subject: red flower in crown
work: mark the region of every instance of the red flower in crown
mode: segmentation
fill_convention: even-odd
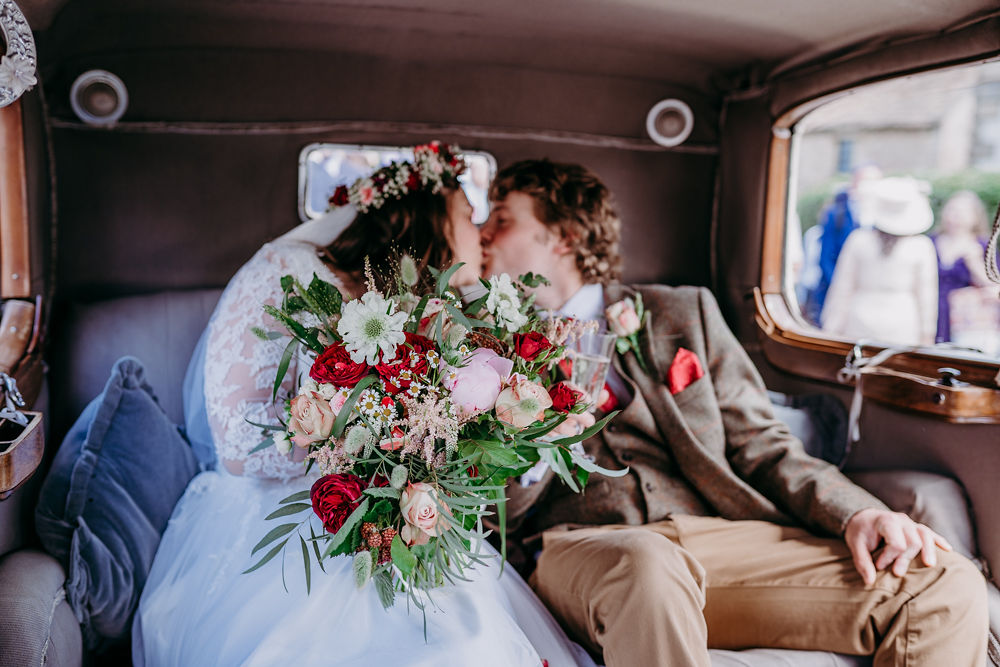
[[[330,197],[329,202],[332,206],[338,207],[347,205],[349,202],[349,192],[347,187],[343,185],[339,185],[335,190],[332,196]]]

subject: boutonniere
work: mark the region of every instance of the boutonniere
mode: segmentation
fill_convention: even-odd
[[[638,343],[638,335],[644,326],[648,313],[644,308],[641,294],[637,294],[635,299],[628,297],[607,307],[605,313],[609,328],[617,337],[616,348],[619,354],[624,354],[628,351],[632,350],[644,372],[649,372]]]

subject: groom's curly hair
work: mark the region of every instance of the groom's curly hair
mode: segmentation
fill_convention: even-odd
[[[535,217],[549,227],[555,227],[574,250],[578,267],[585,282],[606,284],[620,280],[622,264],[619,246],[620,240],[620,221],[613,205],[610,192],[597,175],[581,165],[552,162],[547,159],[529,159],[512,164],[499,172],[491,187],[490,196],[492,201],[500,201],[513,191],[529,195],[533,200]]]

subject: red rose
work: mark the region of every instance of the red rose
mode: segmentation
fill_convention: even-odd
[[[412,170],[407,180],[407,191],[415,191],[419,189],[421,184],[420,178],[418,173]]]
[[[425,357],[426,351],[437,350],[435,342],[426,337],[409,332],[405,332],[406,341],[403,345],[397,346],[395,356],[391,361],[378,363],[375,368],[382,380],[387,392],[392,395],[409,388],[416,376],[421,376],[426,374],[428,370],[428,365]],[[400,377],[402,371],[410,371],[410,377],[405,379]]]
[[[336,188],[329,200],[330,204],[337,207],[347,205],[349,202],[349,192],[347,186],[341,185]]]
[[[342,343],[336,343],[326,348],[315,360],[309,372],[310,377],[319,383],[328,383],[341,387],[353,388],[371,369],[367,364],[353,362]]]
[[[552,409],[558,412],[567,413],[572,409],[583,396],[583,392],[575,389],[565,382],[559,382],[549,387],[548,392],[552,402]]]
[[[311,489],[310,497],[314,512],[322,521],[327,532],[334,534],[339,530],[350,515],[357,508],[364,488],[362,479],[352,474],[330,474],[322,477],[314,483]]]
[[[516,353],[525,360],[532,361],[540,355],[543,351],[550,349],[552,345],[545,336],[537,332],[531,332],[524,334],[514,334],[514,344]]]

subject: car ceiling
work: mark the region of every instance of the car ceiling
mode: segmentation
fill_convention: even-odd
[[[53,28],[45,44],[55,57],[118,50],[169,48],[242,48],[341,52],[438,63],[456,61],[637,78],[674,83],[706,92],[735,87],[750,77],[758,81],[790,66],[873,40],[897,39],[944,30],[997,10],[996,0],[730,0],[494,0],[485,3],[466,0],[378,0],[377,4],[362,0],[135,0],[21,0],[20,4],[35,31]]]

